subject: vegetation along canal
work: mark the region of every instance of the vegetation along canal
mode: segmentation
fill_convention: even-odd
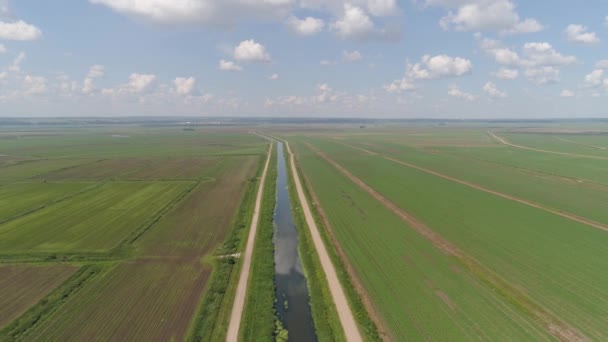
[[[298,253],[298,236],[291,209],[288,187],[286,164],[283,153],[283,144],[278,142],[278,151],[277,166],[278,170],[277,187],[277,201],[273,219],[275,228],[274,240],[275,248],[275,280],[277,301],[275,305],[280,320],[289,333],[289,341],[317,341],[313,324],[309,302],[309,294],[306,279],[304,275]]]

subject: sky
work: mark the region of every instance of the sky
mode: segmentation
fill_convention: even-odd
[[[567,118],[608,117],[608,0],[568,0],[534,1],[510,0],[101,0],[0,0],[0,117],[93,116],[228,116],[495,119],[500,118]]]

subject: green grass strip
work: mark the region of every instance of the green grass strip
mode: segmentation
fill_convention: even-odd
[[[274,341],[277,334],[275,330],[276,312],[274,307],[275,299],[275,282],[274,245],[273,241],[274,229],[273,217],[276,204],[277,158],[277,152],[274,148],[270,161],[263,196],[258,227],[253,254],[250,278],[248,284],[247,297],[241,323],[239,339],[243,341]]]

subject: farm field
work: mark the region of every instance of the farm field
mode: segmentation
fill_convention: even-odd
[[[114,133],[115,127],[63,131],[53,130],[54,134],[23,134],[16,143],[9,138],[0,139],[0,152],[19,160],[0,167],[3,182],[0,186],[2,218],[0,225],[0,301],[0,340],[96,340],[185,340],[196,334],[195,321],[200,319],[213,324],[222,307],[205,299],[209,283],[213,283],[213,294],[227,286],[230,279],[214,275],[217,267],[229,272],[232,263],[224,263],[222,253],[233,253],[239,249],[238,236],[243,233],[237,217],[240,212],[246,215],[249,204],[245,195],[256,183],[256,172],[268,145],[264,140],[241,130],[183,131],[170,128],[146,129],[120,126],[120,134]],[[227,235],[238,234],[226,243]],[[199,311],[209,313],[203,317],[198,316]],[[209,301],[214,306],[202,307]]]
[[[68,265],[0,265],[0,330],[8,323],[23,313],[31,306],[43,298],[56,287],[63,282],[79,268]]]
[[[336,244],[352,267],[388,335],[397,339],[441,339],[434,326],[456,327],[445,336],[459,336],[464,339],[514,336],[510,328],[529,335],[517,339],[529,340],[583,337],[600,340],[608,337],[604,319],[608,313],[608,280],[601,270],[606,268],[608,235],[602,228],[608,221],[604,208],[607,202],[602,170],[605,161],[531,151],[503,145],[487,136],[487,129],[423,128],[398,130],[394,128],[372,129],[364,134],[359,130],[337,129],[333,132],[284,133],[283,137],[293,142],[303,171],[325,217]],[[333,162],[363,182],[386,202],[381,201],[349,178]],[[387,202],[412,220],[425,228],[416,227],[387,208]],[[573,214],[583,222],[559,215],[564,212]],[[482,324],[484,317],[492,317],[493,325]],[[433,323],[428,325],[422,317],[434,317]],[[411,289],[410,297],[406,297],[404,288]],[[596,144],[602,144],[600,137],[594,137]],[[540,142],[547,138],[544,134],[537,138]],[[541,204],[541,208],[532,206],[528,202]],[[585,174],[585,180],[573,178]],[[394,317],[411,317],[400,321]],[[599,223],[599,228],[588,222]]]

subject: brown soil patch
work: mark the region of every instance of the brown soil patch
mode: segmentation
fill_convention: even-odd
[[[60,265],[46,265],[42,266],[34,265],[12,265],[0,266],[0,329],[22,314],[52,291],[55,288],[61,284],[78,269],[78,267],[58,264]]]

